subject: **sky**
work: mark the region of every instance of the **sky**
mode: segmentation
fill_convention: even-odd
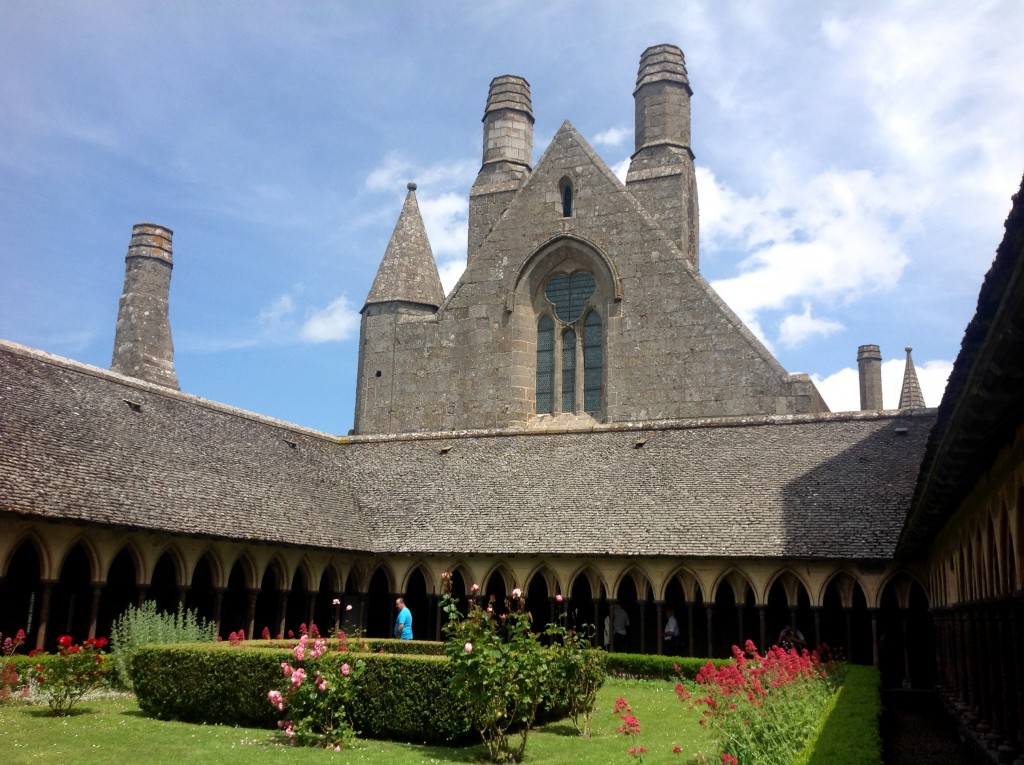
[[[567,118],[621,179],[633,147],[633,91],[640,55],[647,46],[669,42],[683,48],[692,89],[692,137],[699,189],[701,273],[789,371],[810,373],[833,411],[859,409],[856,348],[869,343],[882,347],[884,406],[896,408],[909,344],[927,404],[937,406],[1024,169],[1024,6],[1016,0],[673,2],[337,2],[0,0],[0,337],[108,369],[131,225],[151,221],[175,230],[170,308],[177,374],[185,392],[326,432],[344,435],[353,424],[359,314],[412,180],[445,288],[453,287],[465,263],[467,196],[482,159],[482,114],[491,78],[505,73],[525,77],[532,86],[535,160]]]

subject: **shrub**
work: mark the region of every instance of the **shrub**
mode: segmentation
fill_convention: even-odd
[[[812,654],[773,647],[761,658],[754,643],[748,640],[743,651],[733,646],[734,664],[716,668],[711,662],[697,675],[696,684],[703,694],[695,698],[682,683],[677,685],[677,695],[692,708],[704,707],[702,724],[708,724],[716,735],[723,763],[741,762],[745,765],[790,765],[814,733],[833,694],[838,678],[831,667],[823,664]]]
[[[11,697],[16,695],[22,698],[28,695],[29,689],[27,681],[23,679],[14,660],[7,658],[14,655],[25,641],[25,635],[24,630],[19,630],[13,638],[9,637],[5,638],[0,634],[0,664],[0,704],[8,701]]]
[[[283,715],[277,724],[290,744],[325,747],[339,749],[350,744],[356,735],[352,722],[355,693],[354,683],[364,670],[365,661],[346,661],[347,657],[328,653],[327,641],[320,639],[309,640],[304,634],[294,649],[295,666],[286,661],[280,664],[284,677],[283,684],[268,692],[267,696],[271,705]]]
[[[716,667],[732,665],[732,659],[719,659],[711,660],[704,658],[617,653],[608,653],[606,663],[609,676],[625,679],[681,679],[694,680],[699,672],[710,662]]]
[[[550,694],[553,699],[558,699],[564,706],[577,731],[584,737],[589,737],[591,730],[591,719],[598,692],[603,684],[606,676],[605,666],[606,654],[590,646],[595,629],[589,625],[580,631],[569,630],[559,625],[549,625],[545,634],[551,639],[550,654]]]
[[[101,654],[102,649],[107,643],[106,638],[88,639],[81,645],[74,644],[72,636],[64,635],[58,638],[59,653],[44,664],[39,662],[32,669],[30,676],[46,699],[52,713],[57,716],[65,715],[86,694],[107,682],[110,674],[109,665]]]
[[[216,624],[198,619],[196,611],[188,610],[180,603],[175,613],[158,611],[155,601],[147,601],[138,607],[130,607],[115,620],[111,632],[112,661],[115,672],[115,682],[130,690],[132,685],[129,663],[139,648],[146,645],[197,642],[213,642],[216,638]]]
[[[495,614],[493,598],[485,610],[476,601],[477,584],[472,586],[466,615],[462,614],[450,592],[450,579],[446,572],[442,577],[443,590],[442,607],[450,618],[444,629],[447,636],[445,647],[453,666],[455,692],[465,704],[472,728],[478,732],[493,762],[521,762],[529,732],[549,688],[549,654],[532,631],[522,592],[516,588],[505,604],[506,613]],[[518,735],[518,743],[513,744],[512,735]]]

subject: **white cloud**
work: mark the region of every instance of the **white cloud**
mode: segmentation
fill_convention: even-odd
[[[307,342],[317,343],[347,339],[355,335],[359,328],[360,322],[360,315],[346,296],[342,295],[335,299],[324,308],[313,311],[302,325],[299,334],[301,339]]]
[[[625,183],[626,178],[631,161],[629,157],[627,157],[620,162],[613,164],[610,168],[614,174],[621,182]]]
[[[629,137],[633,136],[634,132],[633,128],[615,127],[596,134],[593,139],[594,144],[605,146],[616,146],[620,145]]]
[[[468,238],[468,200],[465,195],[461,195],[451,192],[436,196],[424,194],[420,197],[417,191],[420,211],[435,257],[458,255],[465,256]]]
[[[262,327],[269,328],[275,328],[280,326],[285,319],[295,312],[295,304],[294,300],[290,294],[284,294],[272,300],[271,304],[260,309],[258,320]]]
[[[446,295],[449,295],[465,270],[466,264],[466,258],[464,255],[460,258],[453,258],[442,262],[438,264],[440,278]]]
[[[831,410],[837,412],[860,410],[859,374],[857,368],[847,367],[823,378],[812,374],[812,379]],[[945,360],[930,360],[922,363],[915,362],[915,369],[926,405],[930,407],[937,407],[941,401],[953,363]],[[905,358],[883,361],[882,369],[883,408],[894,409],[898,406],[905,368]]]
[[[816,318],[812,316],[810,303],[805,303],[803,312],[799,314],[791,314],[785,317],[780,325],[779,340],[782,345],[788,348],[793,348],[801,344],[809,338],[816,336],[827,336],[844,328],[842,324],[832,320]]]
[[[917,208],[920,199],[897,179],[879,177],[868,171],[827,171],[805,180],[787,172],[782,161],[775,186],[763,194],[745,197],[718,181],[706,168],[697,173],[702,217],[701,235],[705,253],[727,250],[749,253],[739,264],[739,275],[714,281],[713,286],[745,321],[754,322],[764,310],[784,310],[799,302],[807,306],[817,302],[848,303],[869,293],[894,289],[908,260],[900,235],[907,219]]]

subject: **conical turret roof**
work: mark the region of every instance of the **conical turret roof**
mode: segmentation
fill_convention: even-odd
[[[437,308],[443,302],[444,292],[415,195],[416,183],[409,183],[407,197],[365,304],[401,301],[430,306]]]
[[[905,350],[907,355],[902,387],[898,408],[902,409],[909,408],[925,408],[926,406],[916,373],[911,353],[913,348],[906,345]]]

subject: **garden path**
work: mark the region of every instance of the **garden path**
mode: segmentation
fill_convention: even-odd
[[[887,689],[882,691],[883,714],[881,724],[881,734],[883,742],[883,760],[886,765],[983,765],[989,761],[960,741],[956,724],[947,714],[935,691]]]

